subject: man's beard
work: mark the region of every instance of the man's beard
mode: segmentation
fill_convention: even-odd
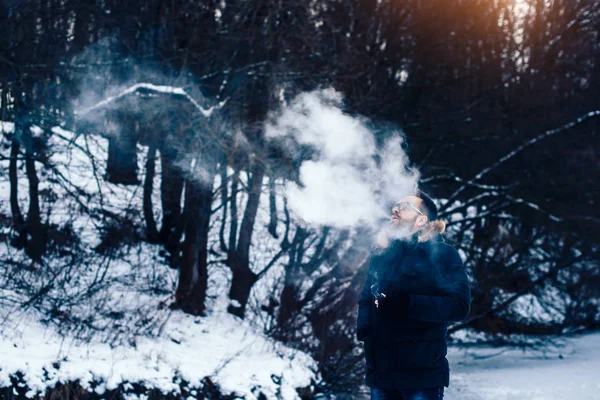
[[[416,218],[412,221],[408,220],[397,220],[390,223],[388,229],[389,237],[393,239],[405,239],[413,235],[412,229],[413,230]]]

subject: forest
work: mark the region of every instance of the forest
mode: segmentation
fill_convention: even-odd
[[[474,341],[496,344],[541,345],[561,335],[598,330],[600,319],[600,234],[599,189],[600,3],[593,0],[169,0],[3,0],[0,6],[0,274],[0,336],[31,320],[77,342],[96,341],[114,346],[135,346],[141,338],[158,337],[180,317],[196,321],[220,315],[256,330],[277,344],[309,354],[320,376],[301,397],[352,392],[362,384],[365,365],[355,335],[358,296],[365,282],[374,229],[387,212],[396,195],[419,187],[437,201],[439,216],[447,222],[444,240],[459,251],[469,274],[472,294],[470,317],[449,327],[451,342]],[[204,398],[216,398],[209,380],[203,380]],[[0,388],[22,379],[0,376]]]

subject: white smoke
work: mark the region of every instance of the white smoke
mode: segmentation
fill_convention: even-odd
[[[267,138],[284,142],[293,155],[297,151],[293,145],[308,145],[316,149],[316,156],[300,166],[300,179],[303,185],[289,184],[286,191],[289,206],[298,216],[308,223],[329,225],[336,227],[354,227],[365,224],[374,225],[380,220],[389,218],[390,212],[389,205],[406,195],[415,193],[419,176],[418,170],[408,167],[408,158],[402,147],[403,137],[400,131],[393,132],[383,145],[378,147],[373,133],[364,119],[354,117],[342,112],[342,96],[331,88],[299,95],[291,103],[272,117],[265,127]]]

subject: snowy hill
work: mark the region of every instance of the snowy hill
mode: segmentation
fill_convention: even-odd
[[[221,393],[232,394],[247,399],[259,398],[261,392],[268,399],[280,398],[287,399],[299,398],[295,388],[307,387],[315,377],[316,366],[312,359],[303,353],[293,350],[267,339],[254,329],[226,313],[216,313],[206,318],[196,318],[177,311],[172,312],[164,310],[165,320],[158,337],[137,337],[131,345],[112,346],[96,341],[88,343],[78,343],[71,337],[58,336],[52,329],[30,320],[24,320],[16,330],[4,328],[0,340],[0,387],[11,386],[10,377],[20,371],[30,396],[44,393],[47,388],[52,388],[58,383],[77,381],[85,388],[100,395],[107,390],[115,390],[120,383],[130,388],[132,383],[174,394],[181,392],[181,384],[190,391],[202,387],[204,378],[208,377],[218,386]]]
[[[133,384],[174,394],[186,389],[194,397],[208,378],[220,393],[247,399],[298,399],[297,389],[310,386],[318,377],[315,361],[306,354],[286,347],[266,337],[260,324],[240,320],[226,312],[229,271],[217,262],[209,267],[209,314],[205,317],[196,317],[169,308],[176,285],[178,272],[170,268],[165,261],[162,247],[140,240],[142,189],[138,186],[114,185],[101,180],[109,144],[105,138],[92,135],[78,135],[55,126],[48,142],[52,168],[38,167],[47,178],[40,185],[42,211],[48,224],[55,228],[53,239],[62,238],[61,250],[44,259],[43,267],[33,266],[22,250],[17,250],[4,239],[0,244],[0,261],[4,277],[0,292],[0,386],[8,387],[17,380],[29,397],[41,394],[58,384],[77,381],[85,389],[100,394],[121,387],[124,393],[134,392]],[[112,232],[106,230],[107,215],[132,225],[131,237],[139,239],[111,244]],[[1,179],[0,190],[5,194],[0,201],[0,213],[8,217],[11,211],[8,196],[10,185],[7,179]],[[23,209],[27,204],[27,180],[22,164],[18,170],[20,202]],[[8,171],[9,147],[2,143],[3,167]],[[147,149],[140,146],[139,171],[143,171]],[[2,130],[9,133],[14,129],[13,123],[1,123]],[[5,225],[1,234],[8,238],[11,226]],[[32,128],[33,135],[44,134],[39,127]],[[160,202],[160,193],[155,189],[156,205]]]

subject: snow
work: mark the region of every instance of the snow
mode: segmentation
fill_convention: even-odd
[[[547,301],[542,303],[538,297],[532,294],[526,294],[513,301],[509,308],[522,318],[530,320],[534,319],[541,323],[562,323],[565,317],[565,308],[564,299],[560,299],[560,294],[556,288],[548,287],[542,294],[543,297],[550,297],[551,301]]]
[[[40,393],[59,382],[79,380],[83,387],[90,389],[93,382],[101,382],[94,390],[100,394],[107,390],[114,389],[122,382],[143,383],[146,387],[159,388],[165,393],[176,392],[180,389],[172,377],[177,376],[186,381],[192,386],[201,386],[201,380],[208,375],[226,393],[233,393],[247,399],[255,399],[260,391],[270,399],[277,398],[278,390],[286,393],[283,398],[294,399],[298,397],[294,388],[309,386],[314,377],[315,363],[309,356],[269,340],[246,324],[226,313],[216,313],[204,318],[194,317],[174,310],[159,337],[137,337],[135,347],[126,345],[114,346],[98,342],[80,344],[59,335],[41,324],[30,321],[22,327],[20,332],[0,336],[0,386],[10,386],[10,375],[21,371],[32,396]]]
[[[137,83],[121,91],[115,95],[107,97],[107,98],[89,107],[77,112],[78,116],[83,116],[96,109],[106,106],[123,97],[134,93],[140,89],[144,89],[156,92],[169,94],[180,95],[186,98],[202,113],[204,117],[210,117],[214,111],[220,109],[227,103],[227,99],[222,101],[215,105],[207,109],[203,108],[199,103],[182,88],[162,85],[157,85],[149,83]]]
[[[14,124],[15,123],[11,122],[0,121],[0,133],[10,133],[14,132]]]
[[[36,125],[32,125],[30,128],[30,130],[35,138],[39,136],[43,133],[43,129],[40,127]]]
[[[574,399],[583,400],[600,399],[600,333],[594,333],[566,339],[554,340],[555,344],[524,350],[512,347],[470,347],[466,348],[450,347],[448,357],[451,367],[450,387],[446,389],[444,400],[512,400],[517,399],[540,400],[569,400]]]
[[[542,343],[545,339],[546,345],[522,349],[514,346],[484,346],[478,345],[460,346],[449,346],[447,357],[450,363],[450,386],[444,390],[444,400],[573,400],[596,400],[600,398],[600,333],[591,333],[567,338],[545,338],[530,338],[531,342]],[[369,400],[369,388],[363,386],[357,399]],[[453,335],[464,336],[467,332],[460,331]]]
[[[10,378],[20,371],[32,397],[61,382],[78,381],[85,388],[100,394],[125,382],[141,384],[145,387],[158,389],[165,393],[180,392],[179,383],[184,380],[192,387],[199,387],[204,377],[210,377],[223,394],[235,394],[238,398],[255,399],[262,393],[268,399],[298,399],[296,388],[305,387],[319,380],[316,363],[309,355],[287,347],[265,336],[260,326],[233,316],[225,312],[226,291],[214,267],[209,272],[212,292],[220,290],[220,298],[207,298],[209,313],[204,317],[197,317],[166,307],[172,302],[178,273],[163,263],[159,256],[161,247],[141,242],[105,266],[97,264],[92,255],[86,255],[90,262],[75,266],[76,271],[64,271],[60,257],[49,261],[45,272],[56,273],[58,284],[49,290],[47,298],[68,297],[78,299],[73,304],[59,310],[71,319],[88,322],[73,329],[54,320],[42,324],[41,319],[49,319],[46,300],[29,309],[21,306],[26,297],[8,284],[0,289],[0,387],[10,386]],[[21,271],[27,257],[1,243],[0,254],[9,254],[16,265],[6,266],[6,274],[12,276],[18,271],[26,276],[22,280],[41,285],[38,271]],[[94,285],[102,289],[87,296],[85,289]],[[98,271],[105,277],[97,281]],[[73,281],[68,275],[77,276]]]

